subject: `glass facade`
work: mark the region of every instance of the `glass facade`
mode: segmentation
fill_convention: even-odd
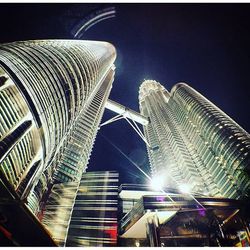
[[[108,97],[113,82],[114,70],[113,64],[116,56],[115,49],[111,44],[104,42],[69,40],[34,40],[0,45],[0,160],[1,180],[10,190],[16,198],[22,200],[32,212],[40,218],[42,215],[40,210],[47,195],[54,184],[59,185],[63,183],[77,183],[73,189],[75,194],[83,172],[85,172],[96,134],[104,109],[104,103]]]
[[[42,222],[51,233],[53,238],[59,246],[115,246],[117,241],[117,211],[118,207],[117,203],[118,189],[118,173],[111,171],[100,172],[91,172],[83,173],[80,182],[71,182],[58,184],[54,185],[48,201]]]
[[[0,68],[1,79],[2,79],[0,90],[0,134],[1,138],[0,145],[0,162],[2,179],[9,183],[13,190],[17,193],[20,198],[26,196],[27,192],[27,186],[30,180],[30,178],[37,170],[41,164],[42,146],[41,142],[37,136],[40,133],[32,118],[32,114],[23,96],[16,86],[14,82],[9,76],[3,68]]]
[[[159,82],[147,80],[142,83],[139,93],[140,109],[142,115],[149,117],[151,123],[143,128],[150,145],[148,151],[152,172],[152,176],[156,177],[160,176],[164,177],[166,186],[180,188],[184,185],[191,191],[212,196],[233,198],[240,199],[249,197],[250,183],[249,175],[250,157],[249,151],[250,147],[250,135],[244,130],[234,121],[222,111],[199,93],[185,83],[176,84],[169,93]]]
[[[57,163],[56,170],[54,175],[55,183],[62,182],[75,181],[79,181],[81,177],[82,173],[86,171],[87,165],[91,152],[100,122],[105,108],[105,104],[111,90],[113,79],[114,81],[114,70],[112,67],[102,81],[99,88],[95,91],[76,121],[72,130],[67,139],[67,143],[64,147],[62,152],[62,156]]]
[[[117,242],[117,231],[118,189],[118,173],[111,171],[106,171],[104,172],[101,171],[97,172],[88,172],[83,174],[78,190],[76,199],[73,210],[68,232],[66,246],[80,246],[101,247],[116,246]]]
[[[69,225],[74,204],[78,198],[76,197],[79,184],[82,177],[82,173],[86,172],[86,167],[89,159],[100,121],[105,107],[105,103],[109,95],[113,80],[114,72],[112,67],[104,79],[101,85],[88,105],[77,121],[73,130],[73,132],[69,137],[67,144],[64,148],[61,159],[56,163],[54,176],[53,177],[53,184],[52,191],[45,206],[42,210],[44,214],[42,221],[43,224],[48,228],[56,242],[60,245],[64,245],[67,235]]]

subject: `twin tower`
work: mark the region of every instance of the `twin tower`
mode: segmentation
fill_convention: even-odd
[[[104,42],[69,40],[39,40],[4,44],[0,46],[0,158],[1,190],[7,191],[14,200],[21,202],[39,219],[46,224],[53,223],[53,217],[46,221],[40,213],[46,206],[46,199],[51,196],[51,191],[56,190],[57,206],[68,205],[60,231],[61,241],[65,241],[72,211],[83,175],[86,171],[88,162],[97,132],[111,89],[114,78],[116,51],[111,44]],[[249,198],[250,182],[250,136],[239,125],[203,96],[185,83],[177,83],[169,93],[158,81],[146,80],[141,84],[139,92],[140,114],[149,119],[149,124],[142,126],[148,143],[147,148],[150,162],[152,179],[157,179],[163,186],[180,190],[184,185],[187,192],[216,197],[243,199]]]

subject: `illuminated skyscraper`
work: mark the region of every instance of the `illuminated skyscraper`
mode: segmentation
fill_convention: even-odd
[[[66,246],[96,246],[101,247],[116,246],[117,242],[117,225],[118,195],[118,173],[111,171],[100,171],[96,172],[88,172],[83,174],[77,194],[76,202],[75,202],[69,227]]]
[[[114,47],[108,43],[104,42],[69,40],[40,40],[19,42],[0,45],[0,157],[1,181],[18,200],[22,200],[35,215],[39,212],[41,199],[47,192],[51,185],[60,183],[71,182],[79,183],[83,172],[85,172],[96,134],[104,109],[105,103],[111,90],[114,73],[113,63],[116,55]]]
[[[186,84],[182,83],[176,84],[172,89],[170,93],[157,81],[147,80],[142,83],[139,93],[140,109],[142,115],[149,117],[150,123],[144,127],[145,135],[150,145],[148,152],[151,166],[152,174],[155,180],[162,181],[168,186],[186,190],[183,192],[196,192],[218,197],[236,198],[236,199],[249,197],[250,185],[249,175],[250,159],[250,135],[228,116],[217,107],[199,93]]]
[[[77,196],[78,189],[81,189],[80,179],[82,183],[82,173],[86,171],[82,168],[86,166],[92,147],[103,112],[105,103],[108,97],[114,73],[111,69],[109,73],[94,97],[87,106],[75,128],[74,132],[70,138],[67,146],[59,163],[57,170],[54,175],[55,183],[53,186],[51,194],[44,209],[44,216],[42,221],[52,234],[52,236],[59,245],[65,245],[68,233],[69,226],[71,222],[71,215],[72,215],[75,203],[79,202]],[[73,171],[77,171],[77,175]],[[62,179],[67,178],[65,181]]]
[[[80,183],[72,182],[58,184],[53,187],[51,194],[47,203],[43,219],[43,223],[51,233],[53,238],[59,246],[116,246],[117,228],[118,173],[112,171],[98,172],[91,172],[83,173]]]

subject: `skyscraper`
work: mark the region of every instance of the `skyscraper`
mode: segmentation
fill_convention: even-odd
[[[26,204],[35,215],[39,212],[42,199],[52,185],[67,182],[73,182],[79,185],[82,174],[85,170],[92,148],[100,120],[104,110],[105,102],[108,97],[113,82],[114,70],[113,64],[116,56],[115,49],[111,44],[104,42],[67,40],[40,40],[34,41],[17,42],[0,45],[0,133],[1,137],[0,146],[0,158],[1,180],[13,195]]]
[[[223,197],[240,199],[249,197],[250,189],[249,169],[250,165],[250,135],[234,121],[222,111],[199,93],[185,83],[177,83],[169,93],[160,83],[150,80],[146,80],[141,84],[139,94],[140,110],[142,115],[149,117],[150,123],[144,127],[145,135],[150,145],[147,149],[149,156],[153,178],[158,181],[158,185],[162,181],[167,186],[181,189],[185,192],[195,192],[217,197]]]
[[[65,246],[116,246],[117,242],[117,225],[118,195],[118,173],[114,171],[100,171],[96,172],[88,172],[83,174],[79,187],[75,204],[73,209],[71,222],[69,226],[67,241]]]
[[[90,154],[101,118],[104,111],[104,106],[109,94],[113,80],[114,73],[112,69],[111,69],[93,99],[89,103],[78,121],[65,149],[54,176],[55,181],[50,195],[46,205],[42,210],[44,211],[45,215],[42,221],[51,232],[53,237],[59,245],[64,245],[66,242],[69,226],[71,222],[71,214],[73,213],[74,205],[78,198],[76,197],[82,177],[82,174],[85,170]]]
[[[111,171],[105,171],[93,172],[89,172],[83,173],[80,183],[71,182],[54,185],[49,199],[47,203],[42,222],[51,233],[53,238],[59,246],[116,246],[117,222],[117,207],[118,185],[118,173]]]

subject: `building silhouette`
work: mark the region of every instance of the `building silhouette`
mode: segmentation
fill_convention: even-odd
[[[144,127],[145,135],[151,147],[147,147],[153,177],[158,183],[163,182],[166,186],[193,193],[204,194],[209,196],[242,199],[249,197],[250,183],[249,176],[250,156],[249,152],[250,144],[250,135],[234,121],[222,111],[199,93],[185,83],[177,83],[169,93],[160,83],[150,80],[146,80],[141,84],[139,94],[140,110],[142,115],[149,117],[150,123]]]
[[[37,218],[42,219],[46,200],[53,186],[65,183],[75,183],[75,196],[82,176],[86,169],[98,128],[112,85],[114,74],[114,62],[116,55],[115,49],[111,44],[104,42],[69,40],[38,40],[4,44],[0,46],[0,133],[1,137],[0,146],[1,189],[10,193],[13,199],[32,212]],[[72,203],[76,198],[72,195]]]

